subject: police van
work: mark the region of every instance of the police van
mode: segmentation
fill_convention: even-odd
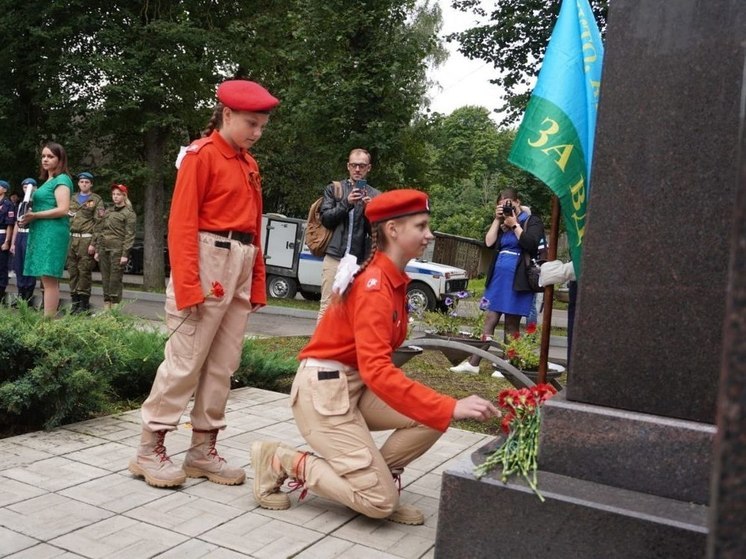
[[[266,270],[267,295],[276,298],[294,298],[298,292],[307,300],[319,300],[321,292],[322,258],[311,254],[304,242],[305,220],[285,217],[279,214],[263,214],[263,248]],[[407,265],[406,271],[411,280],[407,291],[409,303],[413,311],[432,310],[443,307],[445,298],[468,288],[468,273],[463,269],[413,258]]]

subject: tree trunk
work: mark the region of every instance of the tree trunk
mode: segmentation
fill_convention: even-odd
[[[145,158],[149,171],[145,189],[144,214],[144,250],[143,273],[143,289],[148,290],[163,290],[165,283],[164,250],[164,241],[166,234],[165,198],[163,168],[163,157],[168,137],[168,129],[154,127],[144,133],[144,142]]]

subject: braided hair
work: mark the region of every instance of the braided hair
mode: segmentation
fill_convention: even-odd
[[[221,102],[218,102],[215,107],[212,115],[208,123],[206,128],[202,131],[201,136],[206,137],[210,135],[215,129],[220,130],[223,124],[222,117],[224,106]]]
[[[373,260],[377,251],[385,247],[386,239],[381,230],[384,222],[379,222],[372,225],[371,238],[371,251],[369,255],[361,265],[357,272],[353,276],[350,285],[354,282],[355,278],[364,272],[364,271]],[[350,292],[349,285],[342,294],[333,293],[331,297],[331,303],[335,303],[344,300]]]

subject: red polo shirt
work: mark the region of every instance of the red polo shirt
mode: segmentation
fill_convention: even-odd
[[[408,377],[391,362],[392,352],[406,339],[408,319],[406,304],[406,289],[409,279],[383,252],[378,252],[371,263],[354,281],[345,298],[330,305],[316,329],[309,343],[299,354],[299,359],[311,358],[335,360],[358,370],[365,385],[396,411],[434,429],[445,431],[449,426],[456,403],[454,398],[444,395]]]
[[[251,298],[252,304],[266,304],[265,279],[265,268],[261,246],[262,198],[259,168],[254,158],[245,149],[238,152],[226,142],[217,130],[208,137],[195,141],[188,147],[178,172],[168,224],[168,243],[172,278],[178,310],[204,302],[204,295],[200,281],[198,237],[198,231],[235,231],[254,234],[257,253],[253,271]]]

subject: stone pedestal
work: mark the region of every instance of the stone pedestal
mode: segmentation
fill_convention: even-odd
[[[541,472],[540,487],[546,502],[541,502],[528,486],[517,480],[505,484],[490,475],[476,482],[471,473],[472,464],[465,464],[463,468],[451,469],[444,475],[435,555],[439,558],[504,559],[570,558],[575,559],[703,559],[706,547],[706,506],[683,502],[546,472]],[[480,456],[474,456],[476,462],[484,459]]]
[[[743,370],[746,301],[743,283],[744,256],[744,199],[739,162],[739,128],[746,34],[746,3],[742,0],[613,0],[610,9],[589,208],[570,373],[566,393],[546,404],[541,436],[539,486],[547,500],[543,504],[521,481],[499,482],[499,472],[478,481],[470,474],[480,455],[444,475],[435,557],[506,558],[703,558],[707,546],[709,514],[732,541],[742,530],[746,507],[721,486],[743,498],[746,467],[742,425],[746,416],[743,376],[730,379],[728,412],[732,431],[722,436],[713,461],[718,385],[736,351]],[[729,263],[740,258],[729,279],[741,278],[738,303],[728,307]],[[719,515],[710,510],[710,474],[715,463],[714,493],[722,504]],[[733,309],[728,317],[734,350],[723,342],[726,308]],[[727,547],[709,544],[714,557]]]

